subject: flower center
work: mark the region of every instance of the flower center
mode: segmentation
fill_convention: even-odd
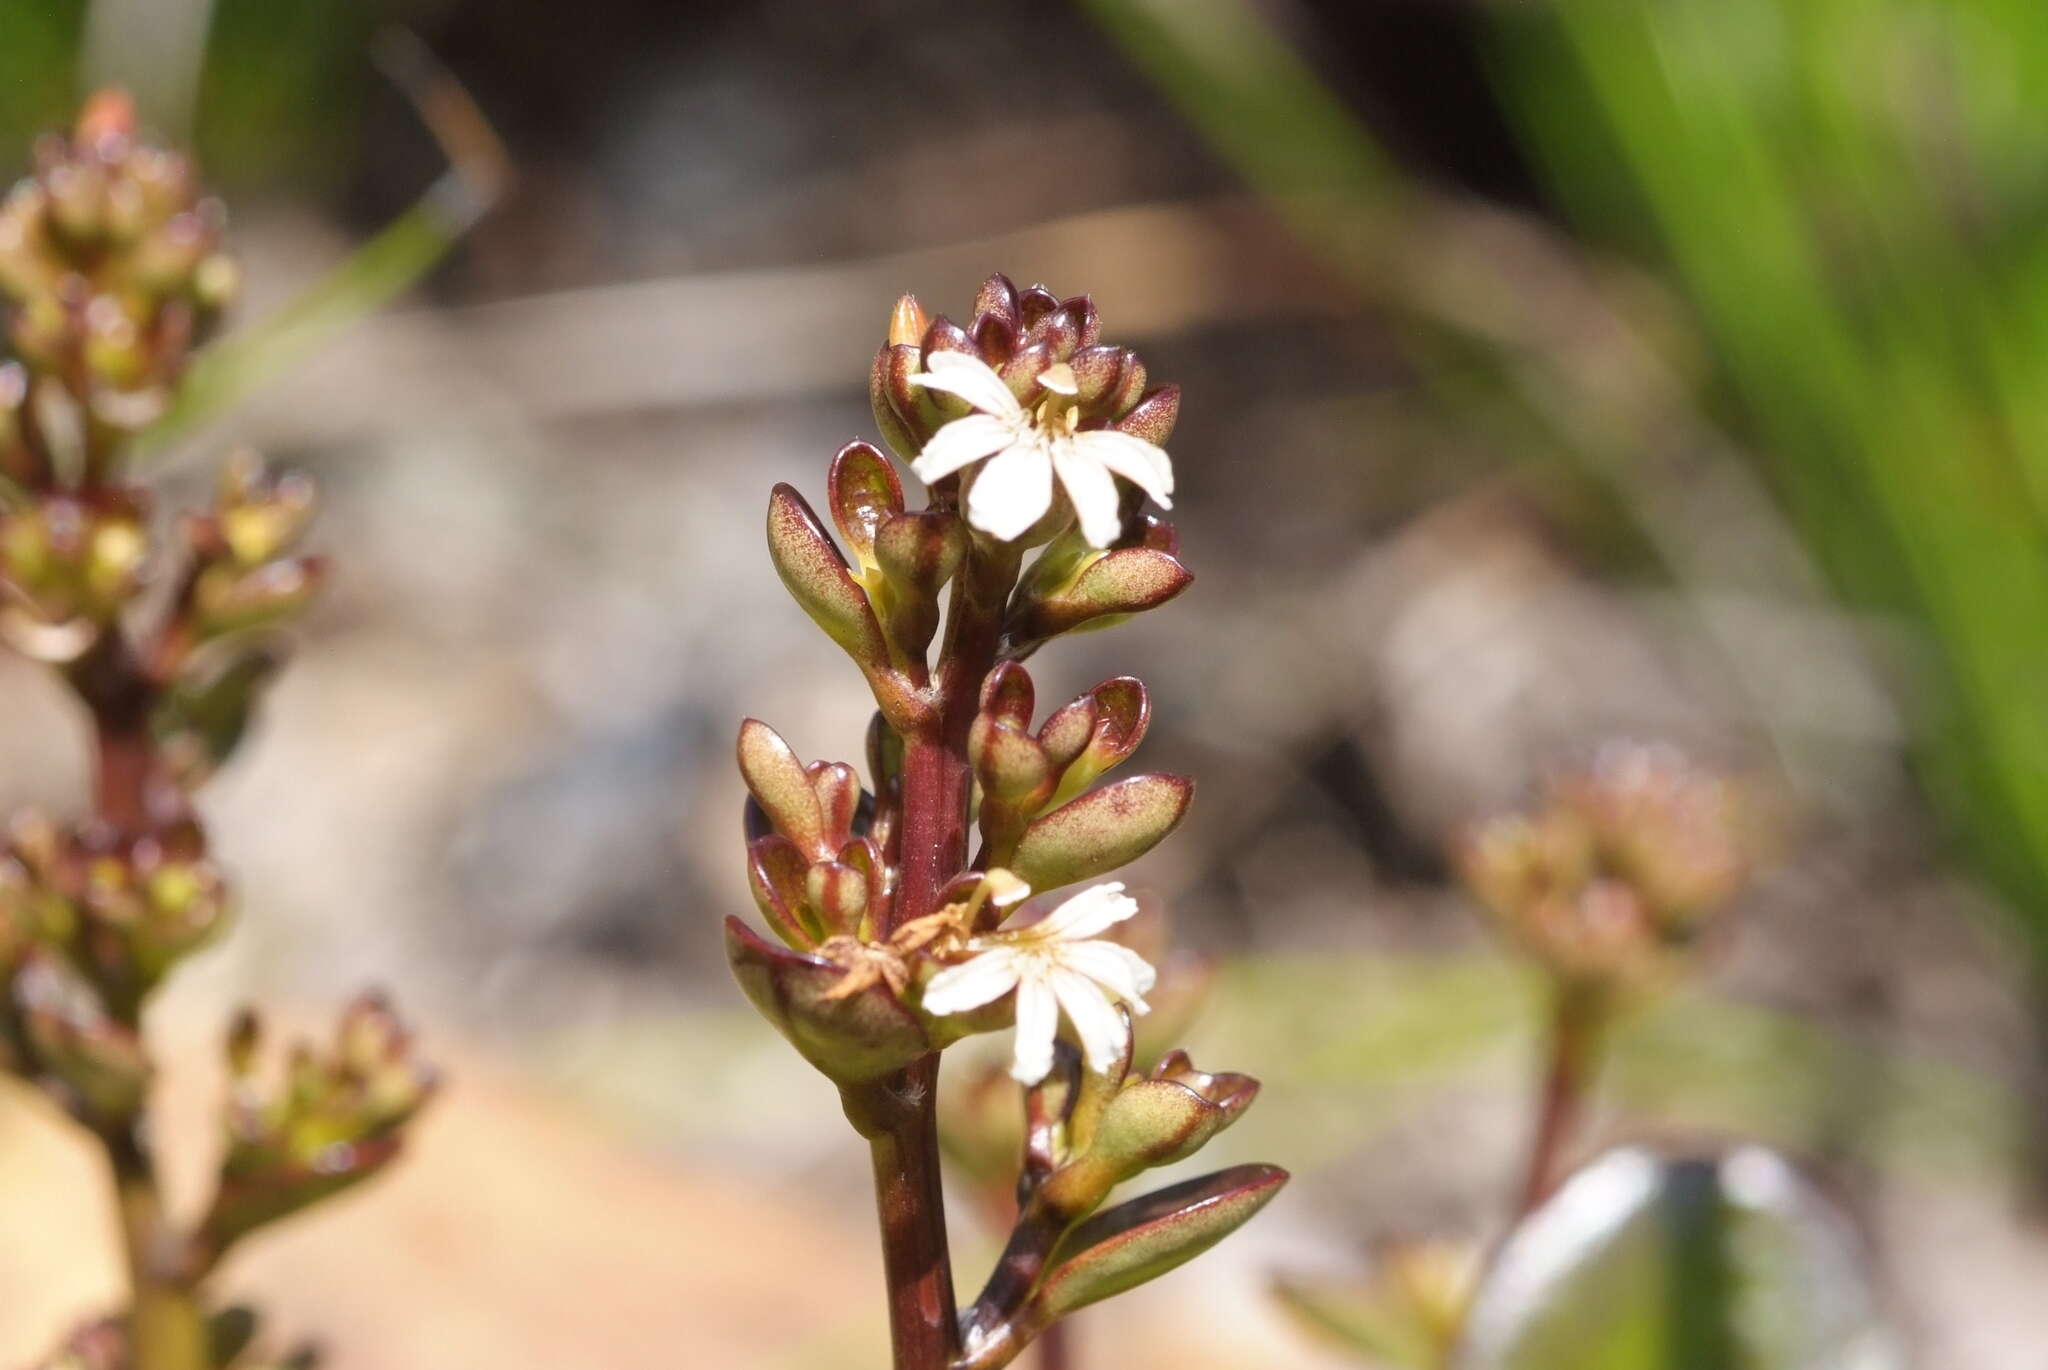
[[[1034,426],[1050,437],[1059,438],[1071,436],[1077,428],[1079,420],[1078,407],[1070,401],[1078,392],[1078,380],[1069,364],[1062,362],[1051,365],[1037,377],[1038,384],[1048,392],[1047,396],[1037,407],[1033,417]]]

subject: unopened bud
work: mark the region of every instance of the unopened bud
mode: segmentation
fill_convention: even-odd
[[[892,310],[888,330],[889,345],[913,345],[920,341],[929,325],[929,319],[914,295],[907,293],[899,298]]]

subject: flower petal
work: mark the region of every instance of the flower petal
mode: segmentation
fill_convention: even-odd
[[[937,1016],[966,1011],[991,1003],[1017,986],[1019,979],[1016,955],[1007,948],[991,947],[978,953],[967,961],[940,971],[927,983],[921,1003],[924,1012]]]
[[[1093,547],[1106,548],[1120,535],[1122,528],[1119,491],[1109,470],[1070,439],[1052,444],[1052,457],[1055,470],[1076,512],[1084,538]]]
[[[1084,1055],[1090,1068],[1098,1073],[1107,1072],[1121,1058],[1126,1030],[1124,1021],[1099,985],[1082,975],[1056,965],[1050,972],[1051,986],[1082,1044]]]
[[[968,497],[969,523],[1003,541],[1015,539],[1037,522],[1051,506],[1053,473],[1050,457],[1036,435],[1028,435],[996,455],[977,474]]]
[[[1077,432],[1070,440],[1080,453],[1137,485],[1163,508],[1170,508],[1174,482],[1171,461],[1164,449],[1136,437],[1111,429]]]
[[[1014,441],[1018,436],[1015,425],[1003,419],[984,414],[974,414],[950,422],[938,429],[912,464],[913,473],[928,484],[952,474],[962,467],[999,451]]]
[[[1131,917],[1138,911],[1138,903],[1124,894],[1125,885],[1118,880],[1097,884],[1065,900],[1037,923],[1022,931],[1044,940],[1077,941],[1097,936],[1115,924]]]
[[[1156,984],[1156,973],[1153,967],[1133,949],[1102,939],[1063,945],[1059,954],[1059,962],[1063,967],[1087,977],[1129,1004],[1134,1012],[1141,1014],[1150,1010],[1142,996]]]
[[[1051,1072],[1059,1011],[1058,1002],[1050,985],[1040,976],[1026,976],[1018,983],[1012,1077],[1027,1085],[1039,1083]]]
[[[908,376],[910,383],[956,395],[985,413],[1005,418],[1020,417],[1025,413],[1020,403],[1000,376],[976,356],[959,351],[937,351],[926,358],[926,371]]]

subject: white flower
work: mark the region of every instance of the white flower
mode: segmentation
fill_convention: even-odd
[[[1068,399],[1078,391],[1072,368],[1063,362],[1046,369],[1036,380],[1050,394],[1033,410],[1025,409],[1002,378],[978,358],[964,352],[932,352],[925,372],[909,377],[911,383],[954,394],[980,411],[948,423],[936,432],[911,467],[927,485],[988,457],[967,494],[968,518],[975,527],[1008,542],[1035,524],[1051,507],[1055,474],[1077,513],[1083,535],[1095,547],[1107,547],[1121,532],[1116,475],[1132,481],[1163,508],[1170,508],[1174,476],[1167,453],[1155,444],[1113,429],[1077,431],[1078,409]]]
[[[1089,1068],[1106,1073],[1121,1055],[1125,1031],[1113,1003],[1120,998],[1138,1015],[1149,1010],[1142,997],[1157,980],[1154,970],[1136,951],[1095,937],[1139,910],[1120,882],[1108,882],[1071,897],[1033,925],[977,937],[968,943],[971,959],[937,973],[926,986],[922,1003],[927,1012],[940,1016],[979,1008],[1016,990],[1016,1025],[1012,1076],[1029,1085],[1042,1080],[1051,1070],[1060,1011],[1064,1010],[1082,1044]]]

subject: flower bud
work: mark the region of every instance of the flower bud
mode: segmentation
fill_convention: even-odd
[[[51,953],[40,951],[32,953],[13,980],[14,1010],[21,1023],[26,1044],[35,1064],[38,1082],[81,1120],[100,1129],[128,1126],[140,1110],[152,1071],[137,1034],[112,1017],[88,982]]]
[[[241,451],[225,464],[220,475],[215,511],[219,535],[229,556],[240,566],[248,569],[275,559],[295,546],[311,520],[317,503],[314,482],[300,473],[271,474],[255,454]]]
[[[930,317],[907,296],[892,313],[887,337],[870,371],[870,397],[878,425],[891,448],[907,460],[914,458],[943,423],[970,412],[965,400],[908,383],[935,351],[969,351],[1003,376],[1023,403],[1042,398],[1037,379],[1055,363],[1071,366],[1075,381],[1074,404],[1082,426],[1104,426],[1125,418],[1145,395],[1145,368],[1130,350],[1098,343],[1099,318],[1092,301],[1083,295],[1062,299],[1040,285],[1021,290],[998,272],[982,284],[965,328],[942,316]],[[1140,426],[1158,427],[1156,421],[1140,417]]]
[[[1057,790],[1049,803],[1059,805],[1079,794],[1102,775],[1127,759],[1141,742],[1149,726],[1150,711],[1149,696],[1142,682],[1130,677],[1118,677],[1103,683],[1050,717],[1039,735],[1041,742],[1060,774]]]
[[[735,918],[726,919],[726,951],[735,977],[749,1000],[813,1066],[843,1087],[858,1084],[889,1074],[930,1051],[933,1045],[918,1017],[879,980],[854,994],[834,995],[846,976],[843,969],[825,958],[777,948],[760,938]]]
[[[292,1051],[280,1082],[267,1083],[258,1077],[261,1026],[251,1013],[238,1016],[227,1047],[235,1082],[227,1118],[228,1139],[215,1198],[201,1226],[202,1242],[213,1260],[247,1233],[376,1174],[398,1155],[401,1131],[434,1092],[437,1076],[415,1056],[412,1038],[381,996],[369,993],[355,998],[341,1014],[331,1046],[324,1053],[302,1043]]]
[[[195,583],[192,603],[195,627],[204,636],[212,637],[278,624],[307,609],[326,579],[327,564],[322,557],[297,557],[267,563],[245,571],[229,565],[214,565],[201,572]]]
[[[93,505],[69,495],[48,495],[0,516],[0,576],[43,622],[55,624],[81,619],[104,624],[114,620],[140,590],[149,548],[140,495],[117,493]]]

